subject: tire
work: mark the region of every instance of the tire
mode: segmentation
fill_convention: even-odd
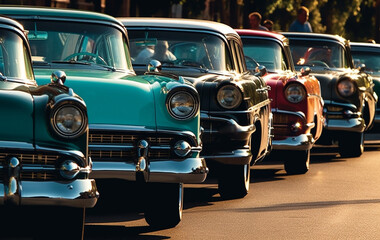
[[[339,152],[342,158],[343,157],[357,157],[361,156],[364,151],[364,134],[363,132],[357,133],[359,132],[348,132],[350,133],[346,133],[342,134],[342,136],[339,141]]]
[[[250,185],[250,163],[245,165],[223,165],[218,175],[218,186],[219,192],[222,198],[227,199],[235,199],[244,197],[248,194]]]
[[[289,153],[285,154],[284,165],[285,170],[289,175],[296,174],[304,174],[309,170],[310,160],[310,149],[308,150],[287,152]]]
[[[147,187],[145,208],[145,212],[144,214],[146,222],[152,227],[162,229],[172,228],[179,224],[182,219],[184,191],[182,183],[147,183]]]

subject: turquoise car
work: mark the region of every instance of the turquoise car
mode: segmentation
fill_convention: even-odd
[[[1,16],[0,22],[0,159],[0,212],[1,238],[7,235],[13,237],[20,232],[20,228],[32,226],[32,230],[39,236],[58,231],[67,239],[78,239],[83,235],[85,208],[91,208],[97,203],[98,194],[94,179],[88,179],[91,171],[91,161],[88,156],[87,141],[89,132],[88,125],[87,109],[83,100],[70,88],[64,85],[65,75],[61,72],[51,73],[51,80],[45,85],[37,85],[32,67],[30,48],[23,27],[15,21]]]
[[[108,15],[90,12],[47,8],[1,7],[0,14],[8,15],[20,21],[29,32],[29,37],[33,58],[33,65],[38,83],[48,83],[52,70],[62,69],[67,75],[66,85],[74,89],[85,100],[88,109],[89,125],[89,154],[93,161],[93,170],[91,177],[98,179],[119,179],[141,183],[142,187],[147,194],[144,211],[146,220],[151,226],[166,227],[174,227],[181,221],[183,202],[183,183],[200,183],[204,181],[208,171],[204,159],[200,157],[201,146],[200,133],[200,100],[196,89],[181,78],[173,75],[153,72],[142,76],[136,76],[131,64],[127,31],[119,21]],[[113,184],[117,191],[128,191],[128,189],[119,189],[119,185]]]

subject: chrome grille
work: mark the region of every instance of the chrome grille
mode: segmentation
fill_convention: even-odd
[[[148,157],[158,159],[169,158],[171,154],[170,147],[175,137],[156,137],[150,136],[140,137],[139,135],[117,134],[113,134],[91,133],[89,139],[90,145],[110,145],[108,146],[117,145],[125,145],[134,146],[129,150],[111,150],[107,149],[101,150],[96,149],[96,150],[90,148],[89,153],[93,161],[98,161],[102,160],[107,161],[120,161],[133,160],[137,158],[137,151],[136,146],[139,140],[143,138],[149,142],[149,146],[154,146],[163,147],[161,146],[169,147],[169,149],[149,149],[148,153]]]
[[[59,156],[57,155],[35,154],[31,153],[23,154],[0,153],[0,162],[2,165],[5,163],[5,159],[10,156],[13,156],[19,159],[22,165],[29,165],[50,166],[55,166],[57,160],[58,160]],[[48,171],[41,167],[40,170],[28,171],[24,171],[21,167],[21,172],[20,174],[21,180],[35,180],[39,181],[48,180],[56,180],[60,177],[55,173],[57,172]],[[0,175],[1,179],[4,175],[1,171]]]

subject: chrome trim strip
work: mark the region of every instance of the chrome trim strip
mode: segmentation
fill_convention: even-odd
[[[302,112],[301,111],[295,112],[283,110],[281,110],[277,108],[273,108],[272,111],[272,113],[278,113],[282,114],[295,115],[305,120],[306,120],[305,114]]]
[[[327,107],[326,105],[330,105],[341,106],[339,107],[354,109],[356,113],[357,109],[357,108],[354,104],[348,103],[342,103],[336,102],[332,100],[324,100],[325,105],[324,107],[325,110]]]
[[[8,149],[15,150],[19,150],[17,149],[24,150],[30,150],[30,151],[34,150],[33,144],[24,142],[8,141],[0,141],[0,149],[5,149],[10,150]]]
[[[89,149],[92,150],[126,150],[124,151],[129,150],[135,149],[133,145],[117,145],[109,144],[111,145],[97,144],[89,144]]]
[[[89,128],[91,133],[91,130],[98,130],[113,131],[117,131],[136,132],[150,132],[154,133],[155,131],[154,129],[150,129],[145,127],[146,126],[134,126],[122,125],[104,124],[89,124]]]

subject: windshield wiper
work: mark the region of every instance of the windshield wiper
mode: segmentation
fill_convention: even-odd
[[[91,65],[91,63],[85,62],[75,61],[71,60],[69,61],[52,61],[52,63],[57,63],[68,64],[72,64],[87,65]]]

